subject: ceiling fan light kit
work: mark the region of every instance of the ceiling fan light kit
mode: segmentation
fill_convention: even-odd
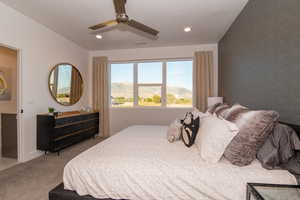
[[[121,23],[127,25],[140,31],[142,31],[153,36],[157,36],[159,32],[159,31],[156,30],[137,21],[132,19],[129,19],[128,15],[126,14],[125,3],[126,5],[126,0],[113,0],[116,14],[116,19],[114,20],[112,20],[102,23],[89,27],[89,29],[94,30],[96,30],[110,26],[113,26]]]

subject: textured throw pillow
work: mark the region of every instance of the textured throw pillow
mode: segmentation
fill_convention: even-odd
[[[222,104],[220,105],[216,108],[214,112],[217,116],[221,116],[223,118],[225,117],[227,113],[230,109],[230,106],[226,104]]]
[[[215,104],[207,108],[209,109],[206,110],[206,114],[207,113],[213,114],[214,113],[218,106],[222,105],[222,103],[219,103]]]
[[[238,110],[244,109],[248,109],[248,108],[237,103],[234,104],[234,105],[229,108],[228,109],[226,112],[227,113],[224,113],[222,117],[226,119],[227,119],[228,116],[232,114],[230,113],[236,112]]]
[[[176,119],[169,127],[167,133],[167,138],[170,143],[172,143],[178,140],[180,140],[181,136],[181,133],[182,125],[180,121],[181,120]]]
[[[206,113],[213,114],[217,114],[217,116],[222,116],[224,118],[229,110],[230,110],[230,106],[228,104],[224,103],[218,103],[212,106],[207,109]]]
[[[221,158],[227,146],[231,141],[235,137],[239,130],[235,124],[215,116],[211,116],[203,119],[201,123],[195,143],[199,151],[201,158],[210,163],[217,163]]]
[[[239,108],[229,114],[226,119],[236,124],[239,129],[239,132],[230,143],[227,147],[225,151],[224,155],[232,164],[240,166],[245,166],[250,164],[254,160],[259,149],[262,146],[273,129],[279,117],[278,113],[274,111],[253,111],[241,107]]]

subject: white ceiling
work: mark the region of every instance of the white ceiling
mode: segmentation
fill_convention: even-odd
[[[7,5],[30,17],[83,47],[90,50],[97,50],[161,46],[186,45],[197,44],[217,43],[221,38],[249,0],[127,0],[126,8],[128,16],[160,31],[159,38],[155,40],[145,37],[140,33],[121,25],[101,33],[103,37],[102,41],[95,38],[96,32],[89,31],[88,27],[108,20],[115,19],[115,13],[113,4],[113,0],[0,0]],[[187,26],[191,26],[193,31],[186,33],[182,30]]]

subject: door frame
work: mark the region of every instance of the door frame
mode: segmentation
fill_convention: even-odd
[[[17,113],[16,111],[17,117],[17,150],[18,154],[17,159],[18,162],[23,162],[25,158],[24,155],[24,141],[22,133],[22,129],[23,125],[22,120],[22,112],[21,114],[22,106],[22,53],[21,49],[19,49],[15,47],[0,43],[0,46],[8,48],[13,50],[17,52],[17,71],[16,69],[17,77],[16,93],[17,103]]]
[[[17,75],[17,126],[18,132],[17,130],[18,138],[18,162],[22,162],[25,160],[24,149],[24,140],[22,132],[23,128],[23,113],[22,94],[22,73],[22,53],[21,49],[16,49],[17,51]]]

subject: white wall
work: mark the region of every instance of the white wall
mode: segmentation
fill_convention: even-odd
[[[215,85],[215,96],[218,92],[218,48],[217,44],[208,44],[206,45],[176,46],[170,47],[145,48],[133,49],[110,50],[104,51],[94,51],[90,52],[89,61],[90,61],[89,68],[89,79],[92,80],[92,58],[98,56],[107,56],[109,59],[109,61],[122,61],[137,60],[150,59],[173,58],[192,58],[195,51],[205,50],[209,50],[214,52]],[[134,125],[152,125],[157,124],[162,125],[166,125],[168,124],[177,117],[182,117],[185,113],[191,109],[173,108],[152,109],[142,108],[125,109],[121,108],[112,108],[110,117],[111,129],[112,134],[113,134],[129,126]],[[90,97],[90,104],[92,100]],[[92,87],[90,84],[90,90]]]
[[[87,81],[88,73],[88,51],[81,48],[72,42],[64,38],[51,30],[1,3],[0,4],[0,43],[18,49],[20,53],[20,69],[19,86],[21,87],[20,104],[24,111],[21,127],[22,131],[21,140],[22,155],[20,155],[22,161],[29,160],[41,154],[36,149],[36,114],[47,112],[48,107],[54,107],[62,111],[79,109],[84,105],[88,105],[88,85]],[[56,103],[52,98],[48,90],[48,75],[51,68],[56,64],[61,62],[69,62],[76,66],[82,74],[85,85],[85,89],[83,97],[76,105],[69,107],[63,107]]]

